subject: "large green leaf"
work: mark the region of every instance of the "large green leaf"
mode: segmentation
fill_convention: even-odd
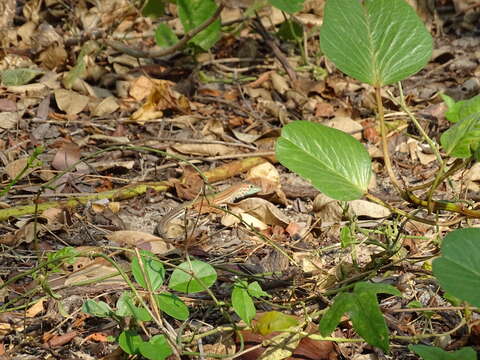
[[[353,137],[339,130],[322,125],[305,121],[296,121],[285,126],[282,131],[282,135],[278,140],[276,146],[276,155],[281,164],[305,178],[311,181],[314,186],[327,195],[332,198],[345,201],[357,199],[366,193],[371,176],[371,160],[364,146]]]
[[[443,289],[452,295],[468,302],[475,306],[480,306],[480,228],[465,228],[456,230],[450,233],[444,238],[441,250],[442,256],[433,261],[433,272]]]
[[[421,70],[430,59],[433,45],[431,36],[413,9],[402,0],[367,0],[363,2],[356,0],[328,0],[325,7],[323,25],[321,29],[321,49],[332,62],[343,72],[361,81],[377,86],[387,85],[401,80]]]
[[[480,139],[480,112],[478,112],[461,119],[455,124],[441,135],[440,141],[447,154],[453,157],[464,158],[471,157],[473,152],[477,150]]]

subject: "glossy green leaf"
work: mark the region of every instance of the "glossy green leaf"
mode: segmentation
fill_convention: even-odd
[[[188,319],[189,315],[189,309],[185,303],[177,296],[170,293],[166,292],[154,296],[156,302],[160,310],[161,310],[172,317],[182,321]]]
[[[462,158],[466,158],[471,157],[478,148],[480,140],[480,112],[463,118],[442,134],[440,140],[442,146],[447,154],[453,157]]]
[[[141,337],[136,331],[130,329],[124,331],[119,335],[118,340],[119,344],[122,349],[122,350],[131,355],[138,354],[139,352],[139,348],[143,341]]]
[[[433,273],[439,282],[442,288],[450,294],[475,306],[480,306],[480,273],[480,228],[463,228],[451,232],[444,238],[441,249],[441,257],[433,260]]]
[[[139,346],[139,352],[146,358],[152,360],[161,360],[165,359],[173,353],[173,352],[164,335],[155,335],[147,342],[142,342]]]
[[[153,291],[157,289],[164,283],[165,277],[165,270],[163,265],[159,259],[152,253],[145,250],[141,250],[140,254],[144,268],[145,273],[148,278]],[[147,289],[147,283],[140,265],[138,258],[134,258],[131,264],[132,273],[136,281],[145,289]]]
[[[379,293],[386,293],[398,296],[402,295],[397,289],[389,285],[360,282],[355,284],[353,293],[341,293],[335,298],[334,302],[321,319],[319,327],[322,335],[327,336],[335,329],[344,313],[349,313],[354,328],[361,337],[370,344],[387,351],[389,347],[389,337],[388,328],[381,312],[379,306],[376,296]]]
[[[303,4],[304,0],[268,0],[271,5],[283,11],[292,14],[301,11],[303,8]]]
[[[93,316],[100,317],[107,317],[111,316],[112,312],[113,312],[109,305],[102,301],[96,301],[92,300],[88,299],[90,300],[86,300],[82,306],[82,310],[83,312]]]
[[[318,189],[333,199],[349,201],[360,198],[366,193],[371,176],[371,160],[367,151],[361,143],[351,136],[341,131],[320,124],[303,121],[295,121],[285,126],[282,130],[282,135],[278,140],[276,146],[276,155],[281,164],[308,180]]]
[[[423,360],[476,360],[477,358],[476,352],[470,347],[466,347],[456,351],[448,352],[440,348],[436,347],[429,346],[423,345],[409,345],[409,349],[422,357]]]
[[[214,268],[210,265],[204,262],[196,260],[188,261],[181,264],[173,271],[168,285],[170,289],[187,293],[194,293],[203,291],[214,284],[217,278],[217,275]]]
[[[34,69],[24,68],[18,68],[16,69],[7,69],[1,72],[1,81],[4,86],[16,86],[28,84],[32,80],[39,75],[43,73],[43,71]]]
[[[243,321],[249,325],[251,324],[251,320],[256,316],[256,310],[253,301],[246,288],[241,286],[235,286],[232,292],[231,299],[233,308],[235,312]]]
[[[366,0],[362,2],[357,0],[328,0],[325,7],[323,23],[320,40],[322,50],[325,54],[342,72],[363,82],[378,86],[388,85],[399,81],[421,70],[427,63],[431,56],[433,46],[431,36],[413,9],[404,0]]]
[[[213,16],[217,8],[216,3],[212,0],[177,0],[178,14],[185,31],[186,32],[196,28]],[[200,47],[205,51],[209,49],[218,41],[220,37],[221,23],[219,18],[204,30],[191,39],[190,42]]]
[[[174,45],[179,41],[176,35],[172,30],[172,29],[165,24],[161,22],[157,27],[155,31],[155,40],[157,45],[161,47],[166,48]]]

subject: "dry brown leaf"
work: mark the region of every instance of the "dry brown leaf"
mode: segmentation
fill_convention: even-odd
[[[378,204],[373,203],[369,201],[363,200],[354,200],[349,202],[349,207],[357,217],[363,216],[371,218],[384,218],[390,216],[391,213],[389,209]]]
[[[177,252],[177,249],[169,243],[158,237],[151,234],[137,231],[131,231],[125,230],[123,231],[117,231],[110,234],[106,236],[108,240],[113,242],[122,247],[126,247],[130,248],[135,247],[142,249],[148,250],[160,256],[165,256]]]
[[[11,162],[5,167],[5,171],[11,180],[12,179],[13,179],[20,174],[22,170],[26,167],[28,162],[28,158],[22,158]],[[33,168],[29,168],[22,176],[22,178],[28,175],[34,170]]]
[[[30,307],[26,310],[26,317],[29,318],[33,318],[39,314],[43,312],[44,312],[45,308],[44,309],[44,304],[47,300],[46,298],[42,298],[35,302],[35,304]]]
[[[260,229],[265,229],[265,224],[270,226],[275,225],[285,226],[289,224],[289,219],[273,204],[263,199],[257,197],[253,197],[241,201],[231,205],[231,211],[236,214],[240,215],[244,221]],[[222,225],[229,226],[239,223],[239,219],[232,215],[228,214],[222,218]]]
[[[81,157],[80,148],[77,144],[70,142],[64,142],[60,148],[56,153],[52,162],[52,167],[57,170],[65,170],[70,167],[74,165],[79,161]]]
[[[361,140],[362,136],[362,132],[363,128],[361,124],[355,121],[348,117],[342,117],[338,116],[333,119],[327,122],[326,125],[331,127],[342,131],[353,136],[358,140]]]
[[[94,109],[92,113],[93,116],[99,116],[99,117],[111,114],[117,110],[118,110],[119,106],[113,95],[102,100]]]
[[[54,92],[56,101],[59,108],[63,111],[69,115],[74,115],[80,113],[87,105],[89,101],[89,97],[87,96],[81,95],[73,91],[62,89],[56,89]]]
[[[16,112],[4,112],[0,113],[0,129],[2,129],[6,130],[11,129],[15,127],[19,120],[19,114]]]
[[[66,286],[87,281],[92,281],[93,279],[96,285],[100,284],[104,285],[108,284],[112,286],[124,285],[124,280],[121,275],[117,275],[100,281],[99,279],[109,275],[112,275],[118,273],[118,270],[106,260],[102,258],[98,258],[93,261],[88,262],[89,258],[87,261],[87,265],[84,266],[79,270],[69,275],[65,280],[64,285]],[[51,287],[53,284],[51,282]]]
[[[226,155],[235,153],[235,149],[232,148],[225,145],[219,144],[175,144],[171,148],[181,153],[196,156],[211,156]]]
[[[141,124],[149,120],[162,117],[164,110],[175,110],[185,114],[190,113],[190,104],[187,98],[172,89],[174,83],[166,80],[153,80],[154,85],[147,97],[146,101],[142,107],[132,114],[131,119],[136,121]]]
[[[341,221],[342,217],[343,211],[341,207],[337,201],[333,199],[322,193],[319,193],[315,198],[313,204],[313,210],[315,213],[316,217],[320,219],[325,222],[336,222]]]

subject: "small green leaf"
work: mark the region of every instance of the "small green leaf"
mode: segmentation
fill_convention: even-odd
[[[88,299],[90,300],[85,301],[83,305],[82,306],[82,310],[83,312],[93,316],[100,317],[110,317],[113,312],[109,305],[102,301],[96,301],[92,300]]]
[[[461,119],[455,124],[441,135],[440,141],[447,154],[453,157],[462,158],[466,158],[471,157],[473,152],[477,150],[480,140],[480,113],[476,113]]]
[[[402,294],[391,285],[360,282],[355,284],[353,293],[341,293],[336,297],[334,302],[321,319],[319,327],[322,335],[327,336],[335,329],[344,313],[349,313],[354,328],[361,337],[370,344],[387,351],[389,347],[389,337],[388,328],[381,312],[379,306],[376,296],[379,293],[386,293],[398,296]]]
[[[39,75],[44,73],[43,71],[34,69],[24,68],[18,68],[16,69],[7,69],[1,72],[2,84],[5,86],[16,86],[28,84],[32,80]]]
[[[211,17],[212,17],[217,9],[216,3],[212,0],[177,0],[178,14],[185,31],[185,33],[199,26]],[[218,41],[220,37],[221,23],[219,18],[204,30],[191,39],[190,42],[200,47],[205,51],[209,49]]]
[[[141,250],[140,253],[145,272],[150,282],[153,291],[157,290],[163,283],[165,279],[165,270],[163,265],[159,259],[152,253],[145,250]],[[131,265],[132,273],[136,281],[145,289],[147,289],[147,284],[142,271],[138,258],[134,258]]]
[[[383,86],[397,82],[421,70],[427,63],[431,56],[433,45],[432,37],[413,9],[404,0],[367,0],[363,1],[353,0],[328,0],[325,7],[323,23],[320,36],[321,49],[330,60],[343,72],[363,82],[376,86]]]
[[[247,288],[250,295],[257,298],[264,297],[271,297],[271,295],[262,290],[261,286],[260,285],[257,281],[250,283]]]
[[[303,8],[303,4],[304,0],[268,0],[271,5],[281,10],[290,14],[301,11]]]
[[[195,260],[193,261],[188,261],[181,264],[173,271],[168,285],[170,289],[187,293],[194,293],[203,291],[214,284],[217,278],[217,275],[214,268],[210,265],[201,261]]]
[[[339,130],[316,123],[305,121],[295,121],[285,126],[282,130],[282,135],[278,140],[276,146],[276,155],[281,164],[308,180],[318,189],[331,198],[347,201],[357,199],[367,192],[371,176],[371,159],[365,147],[353,137]]]
[[[139,334],[133,330],[129,329],[129,330],[124,331],[120,334],[118,338],[118,342],[123,351],[131,355],[138,354],[139,352],[139,348],[143,341]]]
[[[164,335],[155,335],[147,342],[142,342],[139,346],[139,350],[141,354],[146,358],[152,360],[161,360],[165,359],[173,353],[173,352]]]
[[[271,312],[264,313],[258,320],[255,325],[256,331],[263,335],[267,335],[273,332],[278,331],[283,331],[298,325],[298,322],[293,316],[287,315],[277,311],[269,311]]]
[[[301,24],[296,21],[290,20],[292,19],[288,19],[281,24],[277,33],[278,37],[279,37],[284,40],[289,41],[296,41],[297,39],[301,40],[303,37],[303,28]]]
[[[165,1],[163,0],[147,0],[142,10],[142,15],[146,17],[158,18],[159,17],[164,15],[165,11]]]
[[[249,325],[251,324],[251,320],[255,317],[256,311],[253,301],[251,297],[246,289],[241,287],[235,286],[232,292],[231,298],[232,300],[232,305],[235,312],[243,321]]]
[[[425,360],[476,360],[477,358],[476,352],[470,347],[465,347],[459,350],[452,352],[448,352],[440,348],[436,347],[429,346],[423,345],[408,345],[409,349],[419,355]]]
[[[340,238],[341,246],[342,248],[346,248],[355,243],[355,239],[352,234],[350,227],[346,226],[345,226],[341,228],[340,233]]]
[[[160,23],[157,27],[155,31],[155,36],[156,44],[159,46],[164,48],[169,47],[174,45],[179,41],[176,35],[166,24],[162,23]]]
[[[117,308],[116,315],[123,317],[130,316],[134,318],[138,321],[143,321],[143,322],[152,320],[152,319],[148,311],[144,308],[135,306],[133,299],[133,294],[126,292],[121,296],[117,302]]]
[[[189,309],[181,299],[177,296],[170,293],[166,292],[154,296],[157,304],[160,310],[161,310],[172,317],[182,321],[188,319],[189,315]]]
[[[439,282],[442,288],[450,294],[475,306],[480,306],[480,292],[476,290],[480,289],[480,228],[463,228],[451,232],[444,238],[441,249],[442,256],[433,261],[433,273]]]
[[[453,99],[445,94],[441,94],[441,97],[447,105],[448,109],[445,116],[449,121],[455,123],[471,115],[480,113],[480,94],[474,97],[467,100],[462,100],[457,102]]]

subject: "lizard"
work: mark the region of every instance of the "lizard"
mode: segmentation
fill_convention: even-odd
[[[185,215],[187,209],[192,208],[200,212],[202,207],[213,207],[223,205],[257,193],[263,189],[251,183],[241,183],[232,186],[221,192],[211,195],[202,196],[194,200],[184,203],[165,214],[159,222],[155,230],[156,234],[160,236],[165,240],[169,240],[167,233],[167,228],[170,222]]]

